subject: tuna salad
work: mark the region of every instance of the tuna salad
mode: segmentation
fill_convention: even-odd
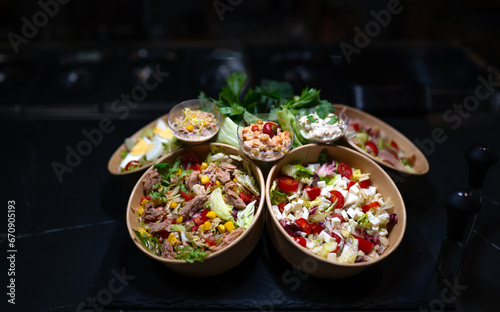
[[[200,110],[193,110],[189,108],[184,108],[179,115],[174,120],[172,127],[176,136],[183,141],[201,141],[206,140],[214,136],[217,132],[217,127],[218,121],[213,113]]]
[[[212,151],[202,163],[195,154],[191,153],[179,156],[173,165],[166,163],[155,164],[153,170],[149,171],[143,180],[144,196],[134,209],[140,224],[134,231],[141,242],[150,252],[163,258],[203,262],[205,257],[226,247],[239,237],[251,224],[260,199],[259,187],[249,169],[249,165],[241,156],[227,155],[222,152]]]
[[[268,121],[258,120],[254,123],[252,123],[248,126],[244,127],[240,135],[240,139],[243,145],[242,148],[251,158],[264,161],[272,161],[283,157],[287,150],[291,147],[292,139],[289,132],[283,132],[277,123]]]

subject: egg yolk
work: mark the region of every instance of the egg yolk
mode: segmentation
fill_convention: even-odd
[[[139,141],[135,144],[130,153],[131,154],[136,156],[138,155],[142,155],[148,152],[153,146],[153,144],[148,144],[145,140],[141,139],[139,139]]]
[[[171,130],[167,128],[168,129],[163,129],[163,130],[158,127],[155,127],[154,129],[154,133],[161,137],[165,139],[169,139],[173,137]]]

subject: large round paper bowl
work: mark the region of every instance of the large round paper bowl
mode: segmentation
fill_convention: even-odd
[[[284,258],[295,267],[313,276],[328,279],[335,279],[346,278],[359,273],[370,266],[374,266],[388,257],[396,250],[402,240],[406,227],[406,211],[402,197],[397,187],[385,171],[377,164],[368,158],[346,147],[310,144],[292,150],[271,169],[266,182],[267,229],[274,246]],[[346,163],[353,167],[358,168],[363,172],[370,173],[370,181],[386,199],[390,197],[394,204],[394,211],[397,215],[398,221],[389,234],[389,246],[378,258],[368,262],[354,263],[341,263],[327,260],[310,252],[305,248],[296,243],[292,237],[288,235],[272,212],[269,191],[272,182],[280,176],[280,170],[283,165],[290,163],[300,163],[304,165],[318,162],[318,156],[323,149],[327,149],[329,158]]]
[[[228,154],[239,155],[248,161],[259,188],[261,194],[260,201],[256,207],[254,220],[250,226],[235,240],[228,246],[207,256],[203,262],[199,262],[189,263],[184,260],[173,260],[160,257],[149,252],[140,242],[133,230],[137,228],[139,221],[136,214],[131,208],[138,207],[143,194],[143,180],[147,172],[142,176],[133,189],[128,203],[126,215],[128,232],[131,238],[139,250],[149,257],[163,264],[173,271],[186,276],[197,277],[203,277],[216,275],[224,272],[236,266],[247,257],[257,244],[261,236],[264,224],[265,216],[263,211],[264,207],[265,181],[261,171],[255,164],[236,148],[225,144],[215,143],[200,144],[178,149],[160,158],[157,163],[166,163],[173,164],[176,159],[180,156],[187,153],[194,152],[200,160],[204,159],[211,150],[211,145],[214,145]]]

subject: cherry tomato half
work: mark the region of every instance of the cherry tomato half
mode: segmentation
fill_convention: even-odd
[[[360,181],[359,183],[360,187],[365,189],[368,188],[369,188],[370,184],[370,180],[368,179],[366,180]]]
[[[391,141],[390,144],[394,149],[398,151],[399,149],[398,145],[393,141]]]
[[[258,125],[253,125],[251,128],[252,132],[253,130],[254,132],[259,130],[259,129]]]
[[[240,191],[239,196],[243,201],[246,205],[247,204],[251,202],[253,197],[252,196],[247,194],[243,192],[241,192]]]
[[[337,202],[334,207],[335,208],[342,208],[344,205],[344,197],[339,191],[333,190],[329,192],[331,193],[331,195],[330,200],[333,204],[336,200]]]
[[[306,192],[308,196],[311,201],[315,199],[321,194],[321,190],[319,187],[313,186],[314,187],[307,186],[305,189]]]
[[[300,218],[296,220],[295,223],[301,227],[307,234],[310,234],[311,232],[311,226],[307,220],[303,218]]]
[[[349,190],[353,185],[357,183],[358,182],[352,181],[350,181],[347,185],[347,190]]]
[[[350,166],[344,163],[339,163],[337,168],[338,172],[338,173],[347,178],[350,179],[352,175],[352,170]]]
[[[284,208],[285,207],[287,203],[283,202],[281,202],[278,206],[278,208],[281,214],[282,212],[283,214]]]
[[[181,191],[181,194],[186,201],[189,201],[193,199],[193,197],[186,193],[187,192]]]
[[[369,141],[365,143],[365,146],[369,153],[375,155],[375,156],[378,155],[378,148],[373,142]]]
[[[134,160],[129,162],[128,162],[125,167],[124,170],[126,171],[135,169],[139,167],[139,161]]]
[[[292,178],[288,176],[280,176],[278,180],[278,187],[282,190],[288,192],[293,192],[297,191],[299,184],[299,182]]]
[[[341,213],[333,213],[331,214],[332,218],[333,218],[337,217],[341,222],[345,222],[345,221]]]
[[[321,225],[316,224],[312,223],[314,224],[310,224],[311,229],[311,233],[314,234],[318,234],[322,232],[323,231],[323,227],[319,226]]]
[[[372,202],[363,206],[362,207],[362,211],[365,213],[369,211],[369,210],[373,208],[380,207],[380,203],[376,201]]]
[[[370,252],[373,247],[373,243],[372,243],[369,241],[355,235],[353,235],[358,241],[358,248],[366,254],[370,253]]]
[[[300,246],[305,247],[306,247],[307,242],[305,238],[301,237],[294,237],[294,239]]]
[[[354,123],[353,125],[352,123],[352,127],[357,133],[359,130],[360,129],[358,124]]]
[[[263,129],[263,133],[269,135],[270,138],[272,138],[275,134],[273,130],[273,123],[267,122],[269,123],[264,124]]]

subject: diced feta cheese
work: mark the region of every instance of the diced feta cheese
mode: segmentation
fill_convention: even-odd
[[[302,206],[304,202],[303,199],[299,198],[297,201],[297,203],[301,205]]]
[[[334,217],[332,220],[332,225],[335,229],[336,228],[341,224],[341,220],[337,217]]]
[[[280,221],[283,219],[283,216],[279,210],[279,209],[277,205],[273,205],[272,208],[275,215],[279,222]]]
[[[342,209],[343,208],[337,208],[333,210],[335,211],[333,212],[337,213],[341,213]]]
[[[334,185],[328,185],[324,188],[329,192],[333,190],[334,190]]]
[[[348,215],[345,210],[342,210],[341,213],[342,215],[344,220],[348,220],[349,219]]]
[[[295,222],[296,219],[294,215],[290,214],[289,213],[288,218],[291,222]]]
[[[310,241],[308,241],[306,242],[306,246],[308,249],[312,249],[314,246],[314,242]]]
[[[355,210],[351,208],[350,207],[347,211],[347,214],[351,217],[349,218],[354,218],[354,217],[356,214]]]
[[[317,184],[317,186],[321,188],[325,188],[326,186],[326,182],[324,181],[318,181]]]
[[[359,185],[357,182],[356,184],[352,185],[349,190],[349,192],[353,193],[354,194],[358,194],[360,190]]]
[[[345,206],[349,206],[354,204],[358,202],[359,201],[359,197],[356,195],[349,192],[345,197],[344,195],[344,200],[345,200],[344,204]]]
[[[303,207],[302,210],[301,215],[300,213],[300,217],[305,219],[307,220],[309,216],[309,210],[308,212],[307,208]]]
[[[372,226],[372,230],[374,231],[378,231],[379,230],[379,226],[378,225],[376,226]]]
[[[288,197],[289,201],[291,201],[296,198],[297,198],[297,194],[296,193]]]
[[[348,191],[346,190],[340,190],[340,192],[343,196],[344,198],[347,197]]]
[[[291,203],[287,203],[284,207],[284,214],[285,214],[289,213],[292,207],[292,204]]]
[[[369,220],[373,227],[374,226],[378,226],[380,223],[380,222],[379,218],[375,217],[369,217]]]
[[[343,178],[337,180],[335,184],[338,188],[346,189],[347,188],[348,180],[346,181],[344,177],[341,177]]]
[[[327,259],[329,261],[336,262],[337,254],[333,252],[329,253],[328,252]]]
[[[331,197],[331,193],[325,188],[324,188],[322,189],[321,190],[321,195],[326,196],[324,197],[329,198]]]

